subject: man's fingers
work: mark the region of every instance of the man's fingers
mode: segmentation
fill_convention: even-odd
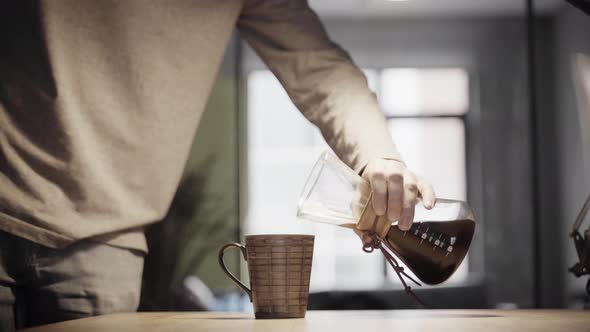
[[[387,182],[388,195],[387,210],[387,216],[390,222],[391,223],[397,221],[401,213],[402,206],[403,202],[404,193],[403,189],[404,181],[401,170],[395,167],[391,167],[388,171]]]
[[[373,200],[372,198],[374,212],[379,216],[384,215],[386,211],[387,191],[387,183],[385,175],[384,169],[380,168],[375,171],[369,178],[373,194]]]
[[[403,186],[404,190],[403,195],[403,208],[406,209],[412,208],[416,205],[417,199],[418,190],[417,181],[415,176],[409,172],[404,173],[404,179]]]
[[[426,209],[431,209],[435,206],[436,202],[436,196],[434,192],[433,188],[430,183],[427,182],[422,180],[419,180],[417,184],[418,188],[419,191],[422,197],[423,204]]]
[[[400,217],[400,219],[398,222],[398,228],[403,231],[405,231],[409,230],[413,222],[415,212],[414,207],[410,207],[412,208],[404,208]]]
[[[403,186],[404,190],[403,197],[403,209],[400,216],[398,223],[398,227],[402,230],[406,230],[410,228],[413,221],[414,211],[415,206],[417,201],[418,189],[416,177],[410,172],[405,171],[404,176],[404,181]]]
[[[385,238],[386,235],[390,228],[391,228],[392,224],[388,219],[388,218],[383,217],[378,220],[375,231],[381,238]]]
[[[374,229],[382,238],[386,235],[393,222],[398,222],[398,227],[402,230],[408,230],[412,225],[415,213],[414,209],[419,197],[421,196],[425,208],[429,209],[433,208],[436,202],[436,197],[432,186],[427,182],[417,178],[411,171],[407,170],[404,164],[400,162],[387,160],[374,160],[367,168],[364,177],[368,180],[372,193],[372,207],[376,215],[380,217],[375,225],[357,225],[357,229]]]

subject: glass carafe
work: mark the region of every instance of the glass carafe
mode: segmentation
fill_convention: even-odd
[[[468,251],[475,228],[475,220],[473,212],[466,202],[447,199],[438,199],[432,210],[425,209],[421,203],[416,204],[414,222],[409,231],[402,231],[394,224],[384,239],[377,239],[382,243],[410,268],[419,279],[428,284],[438,284],[448,279],[457,269]],[[385,218],[376,216],[372,208],[370,184],[331,153],[324,152],[314,166],[309,176],[299,199],[297,213],[298,218],[318,222],[327,223],[343,227],[354,228],[361,218]]]

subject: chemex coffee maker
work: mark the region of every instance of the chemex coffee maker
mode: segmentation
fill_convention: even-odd
[[[432,285],[440,284],[446,280],[457,270],[468,251],[475,229],[475,219],[472,211],[466,202],[444,199],[438,199],[434,208],[428,211],[419,203],[415,209],[414,223],[408,231],[402,231],[394,223],[385,238],[381,238],[371,229],[363,231],[362,238],[364,252],[381,251],[400,279],[406,292],[419,303],[424,305],[411,290],[404,280],[404,276],[420,286],[420,283],[407,274],[398,262],[396,257],[404,263],[420,281]],[[304,188],[298,204],[298,218],[313,221],[327,223],[358,230],[357,224],[375,224],[378,219],[386,216],[377,217],[372,208],[372,196],[369,183],[329,152],[324,152],[313,168]]]

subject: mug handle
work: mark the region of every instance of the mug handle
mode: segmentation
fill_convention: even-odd
[[[219,251],[218,256],[218,261],[221,268],[234,283],[247,293],[252,303],[252,291],[228,270],[225,264],[224,259],[224,255],[226,250],[234,247],[240,249],[241,252],[245,260],[247,261],[247,255],[246,248],[242,245],[238,243],[228,243],[222,247]]]

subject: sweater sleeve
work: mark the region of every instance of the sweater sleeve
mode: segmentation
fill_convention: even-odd
[[[372,158],[402,159],[388,131],[384,117],[379,108],[375,95],[370,91],[366,78],[345,51],[330,40],[318,17],[309,6],[306,0],[251,0],[246,2],[238,22],[238,26],[241,36],[249,43],[279,80],[296,106],[306,118],[319,128],[327,142],[341,160],[359,172]]]

